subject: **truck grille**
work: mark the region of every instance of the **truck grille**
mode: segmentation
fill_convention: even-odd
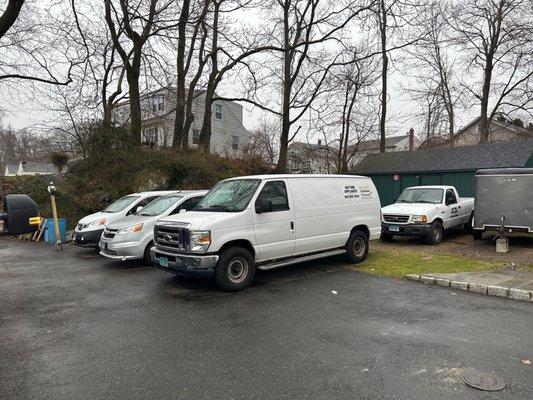
[[[78,223],[75,230],[80,231],[88,227],[88,224]]]
[[[102,238],[110,239],[114,238],[118,231],[118,229],[105,229],[102,235],[104,237]]]
[[[384,213],[383,218],[385,222],[394,223],[407,223],[409,219],[409,215],[391,215],[385,214]]]
[[[187,251],[190,246],[190,233],[189,229],[185,228],[168,226],[156,226],[154,230],[154,242],[158,245],[170,249],[181,251]]]

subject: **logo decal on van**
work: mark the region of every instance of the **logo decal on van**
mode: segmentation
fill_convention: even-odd
[[[361,196],[364,197],[370,197],[372,196],[372,192],[368,186],[363,186],[365,187],[360,187],[361,192]]]
[[[357,187],[350,185],[348,186],[344,186],[344,198],[346,199],[359,198],[359,192],[357,188]]]

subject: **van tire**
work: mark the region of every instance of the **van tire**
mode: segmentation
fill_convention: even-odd
[[[428,244],[435,245],[441,243],[443,235],[443,227],[441,222],[437,220],[432,222],[430,228],[430,233],[426,236],[426,240]]]
[[[356,230],[351,233],[346,246],[347,253],[350,259],[354,263],[359,263],[363,262],[366,258],[368,254],[369,248],[369,242],[368,237],[363,231]]]
[[[149,242],[145,249],[143,257],[144,261],[147,266],[151,266],[152,264],[150,250],[154,245],[153,241],[152,241],[150,242]]]
[[[247,249],[240,247],[229,247],[223,251],[219,258],[215,271],[215,281],[219,288],[226,291],[237,291],[242,290],[249,286],[253,280],[256,268],[253,256]]]

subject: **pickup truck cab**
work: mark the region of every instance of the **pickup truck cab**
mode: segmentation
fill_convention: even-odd
[[[462,225],[466,231],[470,230],[474,207],[474,198],[460,198],[454,186],[418,186],[405,189],[394,204],[382,208],[382,232],[381,236],[383,240],[391,240],[395,235],[402,236],[424,236],[429,244],[439,244],[442,240],[444,230]]]
[[[110,223],[126,216],[136,213],[149,203],[159,197],[166,194],[172,193],[172,191],[149,191],[130,194],[120,198],[103,210],[83,217],[76,225],[72,238],[73,243],[78,246],[98,249],[100,238],[105,226]]]
[[[143,259],[150,264],[150,249],[153,245],[153,236],[154,226],[159,219],[167,216],[176,214],[190,210],[200,201],[207,191],[177,191],[157,198],[137,212],[129,215],[107,224],[101,236],[99,245],[100,249],[100,254],[111,259],[124,261],[128,260]]]
[[[214,276],[219,287],[225,290],[232,291],[244,289],[252,282],[256,269],[265,270],[334,255],[347,254],[354,263],[362,262],[367,256],[370,240],[378,238],[381,230],[379,217],[380,203],[378,194],[370,178],[345,175],[261,175],[234,178],[222,181],[213,187],[193,210],[160,219],[154,229],[154,246],[151,251],[152,263],[161,269],[178,274]]]

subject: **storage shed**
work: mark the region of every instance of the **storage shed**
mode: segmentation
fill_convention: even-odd
[[[371,154],[353,168],[352,173],[371,177],[380,195],[382,206],[393,203],[404,188],[421,185],[452,185],[456,187],[460,195],[466,197],[473,197],[475,192],[474,183],[474,175],[477,169],[523,167],[533,167],[533,139],[528,140],[485,144],[448,148],[432,148],[409,151],[393,152],[377,154]]]

